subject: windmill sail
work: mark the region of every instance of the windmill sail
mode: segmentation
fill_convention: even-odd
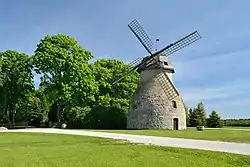
[[[196,31],[194,31],[194,32],[179,40],[174,43],[171,44],[167,46],[161,50],[154,54],[159,54],[161,53],[163,55],[168,56],[185,47],[193,43],[201,38],[200,34]]]
[[[133,66],[133,69],[129,71],[123,73],[123,74],[116,78],[114,79],[116,80],[112,81],[112,84],[114,84],[120,81],[128,75],[132,73],[134,70],[145,67],[149,65],[150,65],[150,62],[151,64],[154,60],[152,57],[150,60],[149,55],[148,57],[142,58],[140,57],[136,59],[128,64],[129,65]]]
[[[179,96],[179,92],[178,91],[170,79],[165,72],[163,73],[158,74],[157,78],[164,91],[164,92],[169,100],[172,100],[178,96]]]
[[[115,84],[120,81],[128,75],[132,73],[136,68],[138,68],[141,63],[143,59],[144,58],[140,57],[134,60],[127,65],[132,66],[133,66],[133,69],[129,71],[125,72],[121,75],[116,78],[112,81],[112,84]]]
[[[148,52],[149,53],[152,55],[153,49],[154,44],[153,43],[151,39],[149,38],[147,34],[138,22],[138,21],[134,19],[129,25],[128,23],[128,26],[133,33],[141,43]]]
[[[142,61],[144,59],[141,57],[138,58],[129,63],[128,65],[130,65],[134,67],[138,66]]]

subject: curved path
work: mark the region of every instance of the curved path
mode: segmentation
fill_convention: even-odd
[[[197,140],[191,139],[171,138],[167,137],[145,136],[146,135],[135,135],[123,134],[113,133],[95,132],[80,130],[72,130],[52,129],[45,128],[43,129],[27,129],[13,130],[1,131],[4,132],[31,132],[50,133],[63,134],[80,135],[96,137],[109,138],[114,139],[127,140],[131,142],[137,143],[141,143],[149,145],[149,144],[161,146],[167,146],[174,147],[187,148],[205,150],[223,152],[241,154],[246,155],[250,155],[250,144],[238,143],[223,142],[217,141]]]

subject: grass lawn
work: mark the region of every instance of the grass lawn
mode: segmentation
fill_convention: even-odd
[[[250,131],[250,127],[246,127],[234,126],[224,126],[223,128],[236,129],[247,129],[248,130],[249,129]]]
[[[231,142],[246,143],[250,143],[250,131],[242,130],[232,130],[228,128],[222,129],[206,129],[202,132],[198,132],[195,128],[189,128],[186,130],[173,131],[171,130],[92,130],[90,131],[95,131],[108,132],[115,133],[134,134],[140,135],[159,136],[169,137],[184,138],[193,139],[210,140],[214,140]]]
[[[119,141],[106,139],[96,138],[82,136],[64,135],[29,133],[0,133],[0,167],[81,167],[139,167],[171,167],[175,166],[186,167],[230,167],[228,166],[237,167],[245,167],[250,166],[250,156],[246,156],[233,154],[229,154],[197,150],[173,148],[130,144]]]

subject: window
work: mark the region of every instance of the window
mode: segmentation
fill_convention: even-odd
[[[172,104],[173,108],[177,108],[177,104],[176,101],[172,101]]]
[[[134,103],[133,102],[132,109],[134,110],[138,108],[136,104]]]
[[[164,65],[168,65],[168,63],[166,62],[164,62]]]

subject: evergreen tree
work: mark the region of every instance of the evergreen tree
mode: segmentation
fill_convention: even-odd
[[[186,126],[189,127],[190,126],[189,119],[189,110],[185,103],[183,102],[185,110],[186,118]]]
[[[193,110],[191,107],[188,112],[188,124],[189,122],[188,126],[193,127],[194,125],[194,119]]]
[[[189,111],[189,118],[190,126],[192,127],[201,126],[205,126],[206,124],[206,112],[204,106],[202,102],[200,102],[197,106],[197,107],[192,110],[191,108]]]
[[[198,123],[197,121],[197,126],[206,126],[206,111],[202,102],[201,102],[197,105],[197,109],[196,107],[195,112],[197,119]]]
[[[222,122],[221,117],[215,112],[217,111],[212,111],[212,112],[209,116],[207,123],[207,126],[211,128],[221,128],[222,126]]]

